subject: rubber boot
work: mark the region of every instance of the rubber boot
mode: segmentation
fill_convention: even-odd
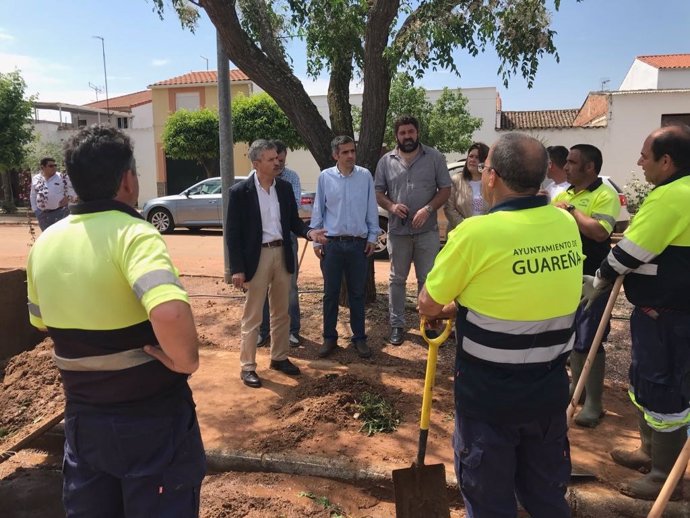
[[[586,391],[586,398],[584,406],[575,418],[575,423],[580,426],[594,428],[599,424],[601,418],[604,414],[602,399],[605,370],[605,353],[603,349],[600,349],[595,356],[587,379],[585,383]]]
[[[655,500],[662,488],[664,483],[685,443],[687,436],[686,427],[672,432],[659,432],[652,429],[651,458],[651,472],[639,479],[627,484],[623,484],[620,488],[620,492],[633,498],[648,500]],[[679,500],[682,496],[682,478],[671,495],[671,500]]]
[[[640,433],[640,437],[641,443],[640,447],[635,450],[613,449],[610,454],[613,460],[619,465],[645,473],[648,473],[651,469],[651,456],[652,428],[646,422],[643,411],[638,412],[638,425]]]
[[[571,351],[569,358],[570,362],[570,367],[572,379],[569,389],[569,396],[572,401],[572,398],[583,368],[586,357],[586,354],[579,353],[575,351]],[[583,390],[578,404],[582,405],[585,403],[586,395],[586,390]]]

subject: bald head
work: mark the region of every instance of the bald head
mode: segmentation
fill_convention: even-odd
[[[650,135],[651,139],[651,150],[655,160],[660,160],[664,155],[668,155],[678,170],[686,170],[690,169],[690,127],[684,124],[676,124],[663,127],[655,131]]]
[[[522,133],[508,133],[500,138],[491,149],[491,165],[508,188],[517,193],[532,194],[536,193],[540,188],[545,176],[548,164],[548,154],[541,142],[534,138]]]

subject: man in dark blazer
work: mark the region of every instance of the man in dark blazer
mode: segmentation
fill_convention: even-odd
[[[289,232],[316,242],[326,242],[325,230],[310,229],[299,217],[293,191],[289,183],[277,178],[280,171],[275,143],[260,139],[252,143],[249,149],[249,157],[256,172],[230,189],[226,229],[233,285],[246,292],[246,296],[241,325],[240,376],[245,385],[254,388],[261,387],[261,381],[256,372],[256,347],[263,306],[268,291],[271,321],[271,359],[270,368],[291,375],[300,375],[300,369],[288,359],[289,343],[289,328],[288,305],[291,275],[296,267]]]

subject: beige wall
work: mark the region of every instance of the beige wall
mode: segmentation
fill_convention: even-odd
[[[168,116],[175,111],[175,93],[199,93],[200,106],[213,109],[218,109],[218,90],[216,85],[200,85],[198,86],[177,86],[152,88],[153,126],[157,191],[157,195],[170,194],[163,192],[167,177],[165,157],[162,144],[162,133]],[[247,156],[248,145],[244,143],[237,143],[234,147],[234,169],[236,175],[243,175],[252,168]],[[233,96],[241,94],[250,95],[252,90],[250,83],[231,84],[231,93]]]

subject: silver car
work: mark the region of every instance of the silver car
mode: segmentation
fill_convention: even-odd
[[[151,223],[163,234],[172,232],[176,227],[185,227],[191,230],[214,227],[218,228],[223,226],[222,217],[222,186],[220,177],[212,177],[197,183],[178,194],[155,198],[147,201],[142,208],[142,216]],[[300,215],[302,219],[310,219],[312,198],[303,195],[301,200]],[[248,176],[235,176],[234,183],[245,180]]]

